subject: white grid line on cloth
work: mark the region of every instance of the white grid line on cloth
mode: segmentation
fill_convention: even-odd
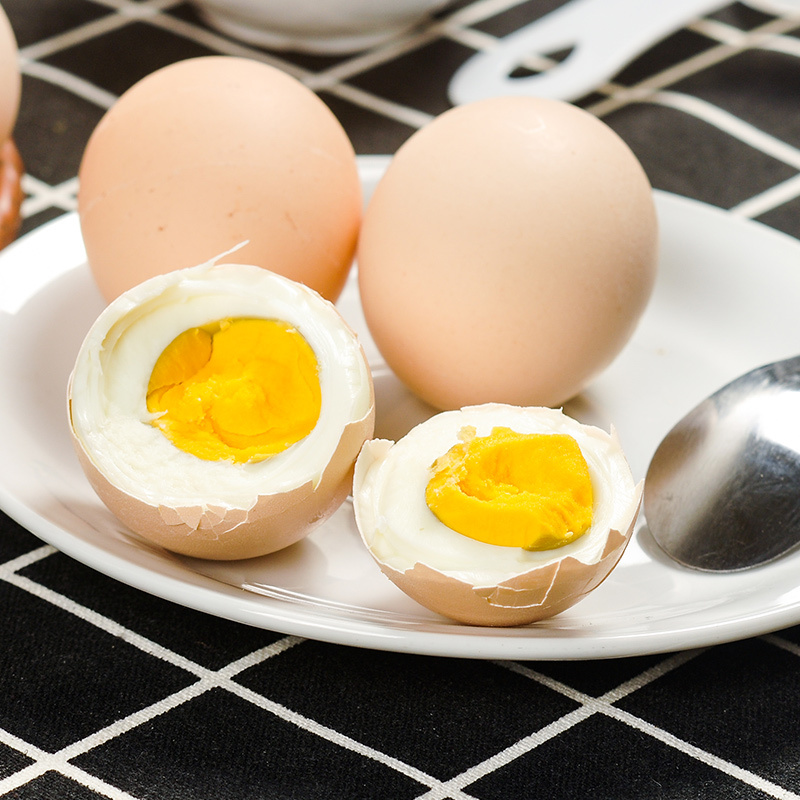
[[[86,23],[19,49],[19,56],[22,61],[31,61],[49,56],[65,49],[79,45],[117,29],[129,23],[129,20],[117,15],[110,15]]]
[[[767,51],[779,53],[796,57],[800,55],[800,41],[792,36],[776,36],[769,39],[760,45],[760,48]],[[800,24],[800,18],[796,21]]]
[[[486,32],[474,28],[448,27],[442,28],[442,35],[457,43],[475,50],[476,51],[488,51],[498,46],[499,42],[498,38]]]
[[[362,72],[365,65],[358,63],[353,71],[346,68],[349,61],[319,72],[311,72],[292,63],[254,49],[244,48],[194,25],[166,16],[160,16],[149,21],[153,24],[200,43],[210,46],[225,54],[251,57],[280,69],[296,78],[314,92],[327,91],[356,105],[415,128],[421,127],[432,119],[430,115],[407,106],[382,98],[367,91],[341,82],[338,73],[350,76]],[[416,48],[421,40],[410,39],[405,41],[403,48],[393,52],[391,56],[372,60],[373,66]]]
[[[142,20],[222,52],[256,58],[288,72],[314,91],[325,90],[349,102],[413,128],[419,128],[432,121],[433,115],[377,96],[342,81],[441,36],[462,33],[471,25],[520,4],[521,0],[483,0],[457,10],[422,31],[314,73],[250,47],[237,44],[227,38],[162,13],[177,4],[177,0],[150,0],[144,3],[132,3],[127,0],[99,0],[116,13],[25,48],[21,52],[23,72],[57,85],[107,110],[116,99],[114,95],[70,73],[35,60],[107,32],[135,20]],[[685,113],[694,114],[740,139],[748,125],[723,111],[699,114],[702,101],[687,99],[680,103],[660,92],[662,88],[750,47],[768,47],[800,56],[800,43],[793,39],[783,45],[781,36],[800,22],[795,16],[776,18],[748,32],[711,20],[700,19],[688,26],[720,41],[719,45],[628,88],[609,83],[597,89],[608,97],[586,109],[600,117],[627,104],[650,101],[672,106]],[[28,198],[23,208],[25,218],[44,209],[52,190],[53,207],[74,211],[77,203],[69,188],[65,194],[60,187],[48,190],[44,184],[27,181],[27,188],[36,188],[34,197]],[[739,216],[755,216],[794,198],[794,183],[787,182],[739,205],[734,212]],[[794,165],[794,148],[764,133],[760,139],[747,133],[742,140],[753,146]],[[538,61],[534,53],[525,63],[540,70],[550,62],[547,58]]]
[[[766,14],[772,15],[797,16],[797,6],[795,0],[744,0],[747,6],[760,11]]]
[[[642,101],[670,107],[704,121],[745,144],[800,171],[800,150],[708,102],[695,97],[675,92],[661,91],[649,96]],[[738,218],[754,218],[774,209],[800,196],[800,176],[793,176],[727,209]]]
[[[787,640],[777,633],[763,635],[759,638],[767,642],[796,656],[800,657],[800,645],[794,643]]]
[[[61,87],[74,95],[82,98],[102,108],[107,109],[117,100],[117,96],[74,74],[67,71],[40,61],[20,58],[20,68],[22,73]]]
[[[580,708],[574,710],[483,762],[474,766],[448,781],[446,786],[463,788],[504,766],[592,716],[599,713],[623,723],[690,757],[762,792],[775,800],[800,800],[799,795],[731,762],[702,749],[655,725],[616,707],[614,703],[705,652],[706,648],[674,654],[601,696],[595,698],[515,662],[497,662],[581,704]],[[773,635],[760,637],[800,657],[800,647]],[[432,791],[416,800],[439,800],[440,795]]]
[[[789,32],[785,30],[780,34],[770,35],[754,44],[748,42],[748,32],[718,21],[703,19],[687,27],[719,42],[737,47],[743,46],[795,56],[800,56],[800,41],[793,36],[783,35]],[[793,15],[784,17],[791,29],[800,26],[800,15]]]
[[[92,0],[92,2],[108,7],[111,11],[116,11],[119,15],[131,18],[133,20],[146,20],[155,16],[164,11],[180,5],[185,0],[146,0],[138,2],[130,0]]]
[[[27,196],[23,201],[21,208],[21,214],[24,219],[49,208],[59,208],[65,211],[73,211],[77,209],[77,200],[78,178],[73,178],[55,186],[43,182],[26,173],[21,182],[23,190]]]
[[[0,729],[0,740],[37,761],[0,782],[0,795],[28,783],[48,771],[56,771],[86,785],[86,773],[69,761],[151,720],[168,712],[214,688],[223,687],[236,674],[253,665],[282,652],[302,641],[297,637],[287,636],[236,661],[232,662],[216,672],[210,671],[198,681],[96,731],[83,739],[76,741],[54,753],[43,751]],[[102,793],[111,798],[130,796],[105,784]]]
[[[793,146],[765,132],[753,125],[709,102],[691,95],[670,91],[659,91],[649,96],[646,101],[676,109],[696,118],[704,121],[743,143],[800,171],[800,149]]]
[[[515,662],[497,662],[506,666],[511,670],[564,695],[568,698],[585,705],[596,706],[599,710],[601,704],[608,704],[616,702],[651,683],[661,677],[694,659],[709,648],[699,648],[683,651],[667,656],[661,661],[638,674],[597,698],[575,689],[562,682]]]
[[[605,715],[618,720],[641,732],[645,733],[667,745],[739,781],[755,788],[776,800],[800,800],[799,795],[735,764],[682,740],[675,735],[637,717],[613,706],[609,706],[599,710]]]
[[[153,0],[148,3],[123,3],[124,9],[115,14],[82,24],[62,33],[21,48],[18,53],[23,67],[29,62],[40,60],[104,35],[137,21],[168,31],[223,54],[246,57],[268,63],[300,79],[313,75],[294,64],[242,43],[235,42],[221,35],[163,13],[181,0],[171,0],[154,5]],[[140,5],[150,9],[150,13],[130,14],[125,11],[129,5],[137,9]],[[108,6],[113,10],[118,5],[107,0],[93,0]],[[106,92],[98,87],[97,92]]]
[[[696,746],[661,728],[615,706],[617,701],[670,671],[688,662],[707,650],[703,648],[679,653],[636,676],[626,683],[596,699],[588,698],[595,706],[595,711],[625,724],[737,780],[747,784],[777,800],[800,800],[799,795],[727,760]],[[580,693],[567,686],[541,675],[530,675],[538,681],[579,701]],[[800,656],[800,648],[775,636],[764,636],[760,638]]]
[[[469,26],[521,4],[527,0],[486,0],[486,2],[476,2],[453,12],[440,20],[431,22],[420,30],[411,32],[380,46],[356,55],[326,70],[321,71],[309,84],[312,88],[324,86],[331,77],[339,81],[364,72],[422,47],[436,40],[447,38],[477,50],[494,49],[499,43],[499,39],[491,34],[470,28]],[[544,63],[552,66],[552,60],[545,58]]]
[[[421,127],[434,118],[430,114],[375,96],[349,84],[343,83],[326,88],[328,92],[382,115],[413,127]]]
[[[121,624],[33,580],[6,569],[0,569],[0,578],[10,584],[71,614],[105,632],[133,646],[149,655],[171,664],[199,677],[204,677],[208,670],[192,661],[138,634]]]
[[[4,796],[30,783],[48,772],[57,772],[65,777],[91,789],[98,794],[111,800],[139,800],[139,799],[107,783],[74,765],[67,763],[56,755],[41,750],[0,728],[0,742],[34,760],[34,764],[25,767],[0,781],[0,796]]]
[[[63,50],[79,45],[136,21],[152,22],[157,15],[182,2],[182,0],[149,0],[141,2],[130,2],[130,0],[92,0],[95,4],[108,8],[112,13],[69,29],[60,33],[19,49],[19,55],[22,60],[34,60],[46,57]]]
[[[778,36],[787,33],[798,26],[798,18],[784,18],[780,17],[769,21],[748,32],[734,43],[720,43],[645,79],[632,87],[624,88],[614,95],[591,105],[586,109],[601,117],[631,102],[640,101],[659,90],[715,65],[749,48],[756,48]]]
[[[463,27],[474,25],[508,11],[527,2],[529,0],[477,0],[472,3],[454,11],[443,18],[438,24],[445,30],[454,26]]]
[[[552,739],[596,713],[587,705],[582,705],[508,747],[450,779],[438,792],[434,790],[420,796],[415,800],[442,800],[451,796],[448,791],[465,788],[529,752],[545,742]]]
[[[233,681],[233,675],[304,640],[293,636],[280,640],[281,644],[266,647],[217,671],[210,670],[154,642],[107,617],[17,573],[11,566],[18,568],[29,565],[22,557],[0,567],[0,579],[60,608],[150,655],[180,668],[200,678],[198,682],[124,718],[55,754],[47,754],[47,759],[24,769],[20,785],[31,780],[33,773],[40,774],[50,769],[61,771],[59,765],[183,703],[213,688],[222,688],[283,720],[332,743],[378,762],[433,789],[442,783],[423,771],[288,708]],[[455,791],[437,796],[463,800],[473,800],[468,795]],[[7,790],[6,784],[18,779],[18,772],[0,782],[0,795]]]
[[[386,45],[376,51],[368,51],[366,55],[356,55],[331,67],[315,72],[302,68],[291,62],[255,49],[235,44],[223,37],[192,24],[181,21],[167,15],[161,15],[148,20],[150,23],[229,55],[237,55],[251,57],[287,72],[315,92],[327,91],[356,105],[415,128],[420,127],[432,120],[432,116],[413,108],[380,97],[362,89],[342,83],[342,78],[351,77],[414,50],[438,37],[429,31],[409,35]]]
[[[438,24],[437,29],[442,36],[446,36],[454,41],[471,47],[480,52],[490,52],[501,46],[504,37],[495,35],[469,27],[521,4],[521,2],[505,2],[501,0],[486,0],[486,2],[477,2],[458,10]],[[556,61],[541,53],[531,53],[522,58],[519,65],[538,71],[544,71],[556,65]]]
[[[141,4],[148,7],[150,13],[128,14],[129,6],[137,8],[140,4],[115,3],[110,0],[101,0],[108,7],[121,9],[118,13],[79,26],[66,32],[20,49],[20,61],[23,72],[54,84],[107,110],[118,99],[115,95],[70,73],[38,61],[55,53],[118,29],[134,21],[142,21],[173,33],[223,54],[251,58],[273,66],[291,75],[314,91],[326,90],[352,103],[415,128],[424,125],[432,119],[431,115],[383,98],[358,88],[340,84],[340,75],[351,76],[417,48],[428,41],[433,41],[438,37],[429,31],[409,36],[397,43],[391,43],[362,62],[363,56],[358,55],[325,70],[314,72],[302,68],[291,62],[246,45],[240,44],[206,29],[160,12],[160,7],[167,9],[175,4],[174,0]]]
[[[196,675],[200,680],[52,754],[43,752],[0,729],[0,741],[35,759],[35,763],[0,781],[0,795],[25,784],[51,769],[82,782],[83,771],[68,763],[72,759],[214,688],[222,688],[264,710],[330,742],[387,766],[430,788],[418,800],[470,800],[470,795],[463,791],[466,787],[597,713],[614,718],[779,800],[800,800],[800,797],[738,766],[705,751],[656,726],[613,706],[615,702],[690,660],[703,651],[684,651],[667,658],[598,698],[586,694],[515,662],[495,662],[499,665],[527,677],[579,703],[579,707],[451,779],[442,782],[418,769],[286,707],[233,681],[236,674],[305,640],[290,635],[214,671],[204,667],[134,632],[122,625],[34,581],[19,575],[17,571],[55,552],[48,544],[0,566],[0,578],[62,609],[153,656]],[[787,649],[800,654],[800,650],[778,640]],[[116,800],[117,794],[105,794]]]
[[[357,54],[330,67],[307,77],[304,82],[315,91],[356,75],[366,72],[387,62],[403,56],[438,38],[431,33],[430,29],[425,29],[420,32],[410,34],[386,44],[380,49],[368,50],[361,54]]]
[[[641,687],[695,658],[709,648],[677,653],[671,658],[640,674],[621,686],[597,698],[595,708],[597,712],[621,722],[729,776],[753,787],[778,800],[800,800],[800,796],[754,773],[698,747],[661,728],[615,706],[614,703]],[[566,686],[562,689],[569,694],[575,691]],[[536,675],[537,681],[542,679]]]
[[[741,45],[747,38],[748,32],[727,23],[712,19],[702,18],[687,25],[687,29],[720,43],[737,46]]]
[[[447,782],[446,788],[464,788],[524,755],[599,712],[607,705],[636,690],[692,659],[702,651],[696,650],[676,654],[666,658],[658,664],[630,679],[599,698],[594,698],[516,662],[494,662],[499,665],[532,680],[581,704],[579,707],[487,759],[464,771]],[[416,800],[440,800],[441,796],[432,791]]]
[[[0,743],[18,751],[35,760],[36,764],[24,768],[0,781],[0,796],[4,796],[24,786],[49,771],[54,771],[92,790],[98,794],[111,800],[139,800],[139,799],[111,785],[71,764],[62,765],[55,760],[52,755],[18,739],[0,728]]]
[[[273,66],[301,81],[305,81],[315,74],[298,66],[297,64],[243,43],[236,42],[212,31],[166,14],[161,14],[144,20],[153,27],[157,27],[210,49],[219,54],[224,55],[248,58]]]
[[[5,575],[13,573],[25,568],[45,558],[58,552],[56,548],[50,545],[43,545],[39,547],[0,565],[0,581]]]
[[[99,730],[85,738],[69,745],[54,753],[43,751],[0,728],[0,741],[33,759],[35,763],[0,781],[0,795],[20,787],[49,771],[55,771],[84,785],[114,800],[129,800],[130,795],[104,782],[72,764],[70,760],[121,735],[138,726],[160,716],[211,689],[224,684],[223,680],[216,681],[207,677]],[[286,637],[227,665],[215,674],[228,679],[242,670],[284,651],[302,640],[297,637]]]
[[[729,208],[728,212],[738,217],[754,218],[796,199],[800,194],[800,174],[779,183],[760,193]]]

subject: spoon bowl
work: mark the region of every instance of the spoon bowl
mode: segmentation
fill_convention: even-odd
[[[693,409],[666,435],[654,454],[645,479],[644,513],[651,536],[670,558],[687,567],[712,572],[732,572],[755,567],[777,559],[800,545],[800,355],[755,369],[724,386]]]

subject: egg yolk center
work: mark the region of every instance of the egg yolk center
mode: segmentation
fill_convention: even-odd
[[[321,396],[317,359],[311,347],[296,329],[282,321],[256,318],[228,318],[183,331],[163,350],[152,371],[147,392],[147,409],[157,415],[153,422],[173,444],[184,451],[206,460],[231,460],[235,462],[258,462],[283,451],[310,433],[320,416]]]
[[[488,436],[477,437],[474,428],[468,427],[459,432],[461,441],[433,463],[431,477],[426,488],[426,503],[443,524],[466,536],[490,544],[524,548],[528,550],[545,550],[560,547],[578,538],[588,530],[592,520],[593,492],[587,463],[575,439],[566,434],[522,434],[505,427],[495,427]]]

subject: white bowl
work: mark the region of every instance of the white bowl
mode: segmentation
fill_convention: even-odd
[[[272,49],[291,50],[322,54],[354,52],[379,44],[413,28],[434,11],[447,5],[451,0],[331,0],[206,0],[192,0],[207,24],[226,34],[245,42]]]

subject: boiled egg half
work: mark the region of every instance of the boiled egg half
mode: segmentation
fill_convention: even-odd
[[[357,461],[354,482],[354,504],[357,524],[363,541],[382,571],[404,592],[428,608],[462,623],[493,626],[526,624],[558,614],[574,604],[599,585],[619,561],[632,534],[640,505],[642,486],[635,483],[616,434],[574,420],[555,408],[485,404],[440,413],[417,426],[397,442],[377,438],[366,443]]]
[[[364,441],[373,434],[374,394],[370,369],[356,336],[332,304],[304,285],[255,266],[211,263],[156,276],[122,294],[101,313],[82,344],[68,385],[69,420],[78,458],[95,491],[117,518],[137,534],[173,552],[204,558],[237,559],[264,555],[293,544],[330,516],[351,492],[354,461]]]

